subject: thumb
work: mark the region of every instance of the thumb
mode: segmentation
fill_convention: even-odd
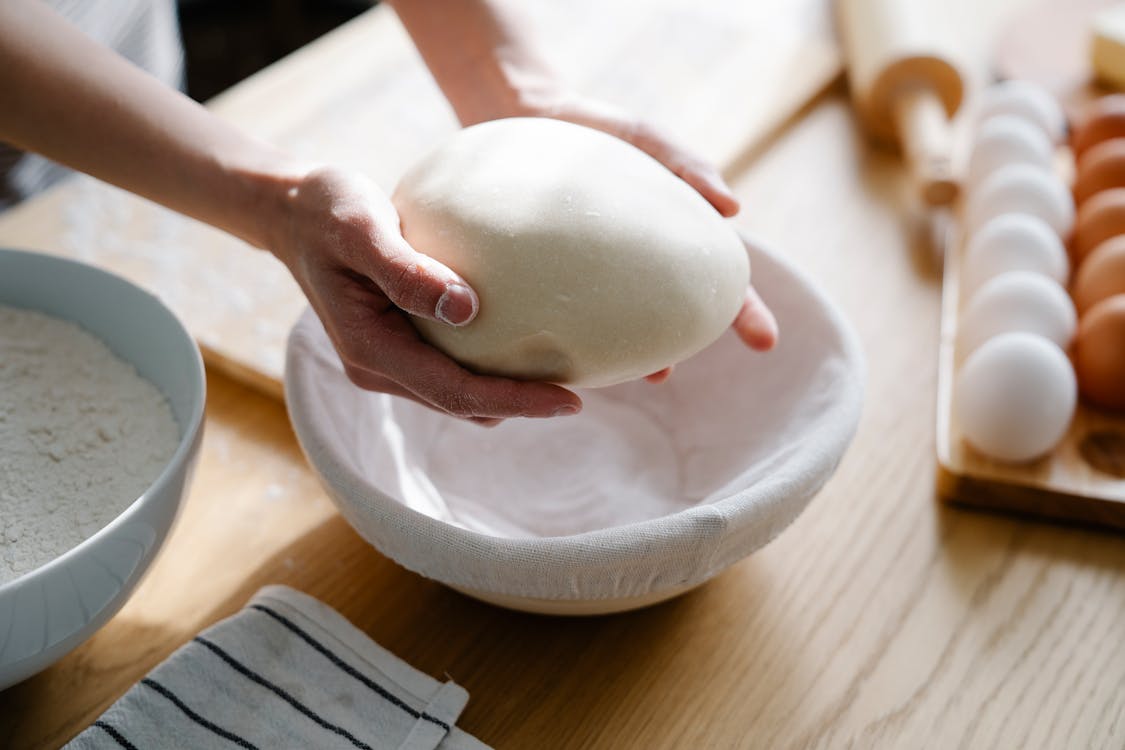
[[[411,248],[405,239],[397,238],[380,244],[377,257],[370,270],[374,281],[395,305],[413,315],[457,326],[466,325],[476,316],[479,306],[478,297],[466,281],[442,263]]]
[[[305,177],[297,193],[298,200],[316,216],[330,218],[328,240],[335,240],[336,250],[348,268],[372,280],[394,305],[414,315],[455,325],[466,325],[476,315],[479,304],[476,294],[462,278],[440,262],[414,250],[401,234],[399,217],[390,200],[367,178],[330,167],[315,169]]]

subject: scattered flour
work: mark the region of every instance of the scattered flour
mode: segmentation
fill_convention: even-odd
[[[103,343],[74,324],[35,312],[0,305],[0,584],[8,582],[66,552],[102,528],[126,508],[153,482],[177,448],[179,431],[168,404],[156,387],[140,376],[132,366],[115,356]]]

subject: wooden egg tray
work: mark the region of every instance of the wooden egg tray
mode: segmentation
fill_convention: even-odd
[[[1081,402],[1064,440],[1047,456],[1031,463],[1013,464],[991,460],[964,442],[954,409],[955,345],[961,309],[961,271],[966,237],[954,220],[945,232],[945,261],[940,342],[937,411],[938,496],[951,503],[1039,516],[1051,519],[1125,529],[1125,416],[1093,409]]]

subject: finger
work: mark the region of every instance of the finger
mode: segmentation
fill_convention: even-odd
[[[659,384],[664,382],[671,376],[673,368],[672,367],[668,367],[644,377],[647,382]]]
[[[400,236],[383,237],[375,246],[373,262],[368,265],[368,273],[379,287],[396,306],[414,315],[456,326],[465,325],[474,318],[479,308],[479,302],[476,294],[465,280],[438,261],[415,250]]]
[[[659,131],[645,124],[633,125],[626,139],[659,161],[698,192],[723,216],[730,217],[738,213],[740,206],[737,199],[718,171],[704,160],[676,145]]]
[[[739,202],[718,172],[704,160],[675,145],[673,141],[657,129],[645,123],[631,119],[621,110],[601,102],[583,101],[580,107],[560,107],[552,116],[604,131],[625,140],[654,158],[700,193],[722,216],[731,217],[739,212]]]
[[[673,169],[674,172],[695,189],[723,216],[729,218],[737,215],[740,209],[740,203],[719,173],[708,165],[686,165],[681,169]]]
[[[410,399],[418,403],[423,403],[412,392],[386,377],[354,365],[344,362],[344,371],[350,381],[359,388],[366,390]]]
[[[305,179],[299,194],[318,215],[326,213],[331,220],[322,239],[332,245],[346,268],[373,281],[394,304],[414,315],[455,325],[464,325],[473,319],[479,306],[476,294],[465,280],[440,262],[415,250],[402,236],[399,216],[390,201],[367,179],[331,168],[314,170]]]
[[[732,325],[740,339],[751,348],[760,351],[768,351],[776,345],[779,336],[777,323],[773,314],[752,287],[748,287],[743,304]]]
[[[578,413],[583,405],[578,396],[564,388],[548,383],[519,381],[507,378],[474,375],[442,353],[422,340],[402,312],[385,304],[382,310],[376,309],[377,298],[373,297],[368,304],[347,311],[348,321],[333,339],[352,381],[365,379],[357,371],[371,373],[368,377],[389,379],[424,403],[452,415],[465,418],[551,417]]]
[[[389,379],[381,375],[353,367],[346,366],[345,371],[352,383],[363,389],[407,399],[426,407],[444,414],[445,412],[437,409],[432,405],[423,401],[412,392]],[[466,420],[483,427],[495,427],[505,420],[498,418],[470,417]]]
[[[549,383],[521,381],[507,378],[477,375],[467,370],[430,347],[420,343],[416,364],[425,375],[403,384],[421,398],[452,415],[467,418],[502,419],[516,417],[544,418],[575,415],[581,411],[582,403],[577,395],[562,387]]]

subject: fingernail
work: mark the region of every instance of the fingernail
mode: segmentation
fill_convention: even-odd
[[[558,408],[552,413],[551,417],[557,417],[575,415],[580,411],[578,407],[573,405],[566,405]]]
[[[443,322],[456,326],[464,325],[471,321],[477,312],[477,300],[475,295],[466,285],[453,283],[446,286],[445,290],[439,299],[435,309],[435,316]]]
[[[720,199],[726,203],[721,213],[728,218],[737,214],[740,207],[740,203],[732,190],[720,174],[715,173],[710,176],[710,183],[712,188],[720,198]]]
[[[727,218],[730,218],[738,214],[741,207],[739,201],[735,195],[727,189],[721,193],[727,202],[727,204],[721,213]]]

